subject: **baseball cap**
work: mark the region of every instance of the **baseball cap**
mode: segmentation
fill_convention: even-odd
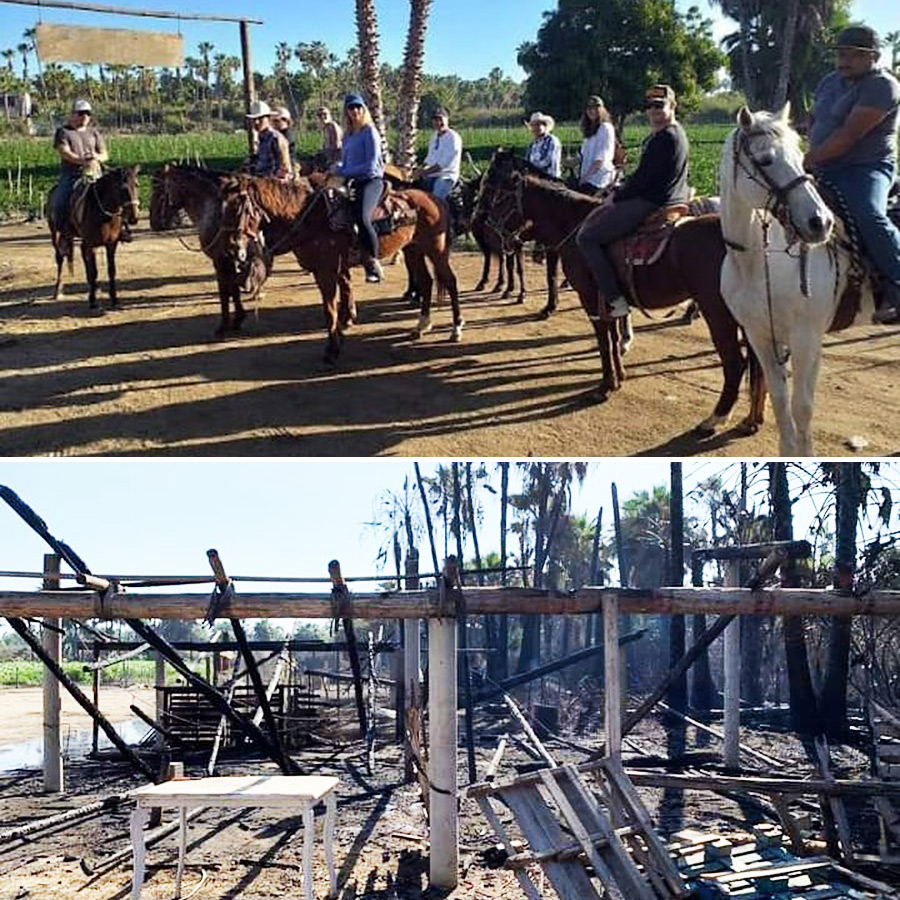
[[[851,25],[841,30],[837,35],[833,44],[833,48],[854,49],[880,52],[880,41],[877,33],[873,28],[863,25]]]
[[[91,104],[86,99],[76,99],[73,104],[72,110],[76,113],[81,112],[91,112],[92,110]]]
[[[667,84],[655,84],[645,90],[645,99],[649,101],[654,100],[675,101],[675,93],[671,86]]]

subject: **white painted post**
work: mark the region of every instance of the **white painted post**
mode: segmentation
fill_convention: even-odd
[[[727,627],[724,634],[724,738],[723,763],[726,768],[735,769],[739,768],[740,687],[741,652],[740,647],[740,616],[736,616]],[[739,579],[739,560],[728,563],[727,580],[729,586],[737,586]]]
[[[43,674],[43,789],[45,793],[64,791],[64,771],[61,751],[60,728],[61,705],[59,683],[55,675],[45,665]],[[60,628],[60,618],[45,618],[42,633],[42,645],[46,654],[57,663],[61,665],[62,636],[56,629]],[[43,587],[48,590],[59,589],[60,557],[55,554],[45,554]]]
[[[421,710],[420,659],[420,619],[403,619],[404,635],[404,652],[403,656],[404,668],[403,674],[405,706],[404,717],[407,710]],[[406,749],[404,754],[405,766],[405,779],[410,780],[413,776],[412,756],[408,742],[404,741]],[[404,735],[406,725],[404,722]]]
[[[603,598],[605,682],[604,686],[605,700],[605,719],[606,757],[621,760],[621,697],[619,648],[618,644],[619,630],[619,604],[616,596],[607,594]]]
[[[455,618],[430,618],[428,622],[429,678],[429,735],[430,753],[428,767],[430,785],[430,885],[453,890],[458,884],[457,752],[458,734],[457,709],[457,623]]]

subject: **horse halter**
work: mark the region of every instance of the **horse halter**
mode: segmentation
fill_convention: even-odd
[[[135,221],[139,207],[139,198],[136,191],[132,194],[125,171],[121,169],[113,170],[109,174],[115,173],[118,178],[118,204],[114,206],[112,210],[106,208],[97,188],[100,179],[92,181],[90,186],[99,210],[106,219],[112,219],[118,215],[124,219],[126,210],[132,207],[135,211]],[[123,189],[127,199],[122,200]]]
[[[523,200],[524,184],[522,174],[514,171],[508,176],[513,183],[513,187],[505,187],[500,184],[487,184],[490,177],[486,176],[480,190],[473,214],[473,220],[481,210],[486,205],[483,223],[497,234],[505,251],[510,252],[522,241],[522,235],[531,228],[532,222],[525,217]],[[517,227],[510,227],[508,222],[516,216],[522,224]],[[500,216],[495,215],[498,207],[502,208]],[[489,191],[491,195],[486,199]],[[515,201],[508,204],[508,200]]]
[[[770,196],[772,202],[767,202],[765,209],[771,211],[786,230],[796,232],[790,220],[789,195],[795,189],[814,180],[809,173],[801,173],[784,185],[778,184],[768,172],[768,168],[774,161],[774,154],[761,161],[750,149],[750,134],[740,128],[737,140],[733,143],[733,178],[736,184],[738,168],[754,183],[764,188]],[[744,157],[749,162],[750,168],[744,162]]]

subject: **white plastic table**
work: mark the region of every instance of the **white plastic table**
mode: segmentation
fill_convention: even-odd
[[[261,775],[257,776],[223,776],[169,781],[136,789],[134,793],[137,803],[131,818],[131,835],[134,853],[134,872],[132,900],[139,900],[145,872],[145,857],[144,828],[152,807],[170,806],[178,808],[180,813],[179,856],[176,880],[176,897],[180,897],[186,844],[186,818],[188,808],[207,807],[246,808],[260,807],[273,808],[301,808],[304,823],[303,866],[304,900],[313,900],[312,862],[315,830],[314,805],[324,799],[326,808],[323,838],[326,862],[329,870],[330,884],[329,898],[337,895],[337,881],[334,863],[333,844],[338,778],[330,776]]]

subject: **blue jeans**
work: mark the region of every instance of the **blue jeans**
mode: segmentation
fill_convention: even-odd
[[[366,179],[354,179],[355,201],[360,241],[363,248],[373,259],[377,259],[379,254],[379,241],[372,222],[372,217],[383,192],[384,181],[381,177]]]
[[[888,195],[895,176],[895,168],[892,162],[886,161],[876,164],[857,165],[842,167],[830,167],[819,170],[817,176],[840,195],[858,230],[864,248],[871,261],[885,279],[900,286],[900,232],[886,214]]]
[[[79,173],[62,172],[53,195],[51,214],[57,229],[69,229],[69,204],[75,184],[80,177]]]
[[[426,189],[435,197],[439,199],[445,199],[451,193],[457,182],[452,177],[446,176],[430,176],[426,181]]]

